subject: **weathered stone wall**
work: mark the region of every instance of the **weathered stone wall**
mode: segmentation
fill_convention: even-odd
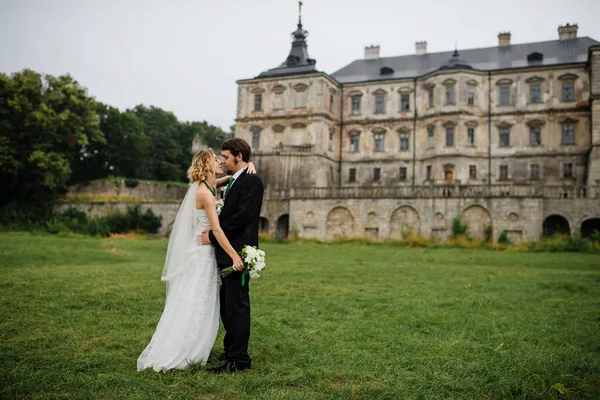
[[[166,183],[161,183],[145,181],[140,181],[136,187],[132,188],[126,186],[123,180],[118,181],[113,181],[93,182],[89,184],[79,184],[70,187],[66,195],[67,197],[72,196],[87,196],[91,197],[98,196],[113,196],[142,198],[182,200],[187,191],[187,187],[178,186]]]
[[[470,198],[390,199],[295,199],[284,201],[265,200],[261,216],[268,221],[268,234],[276,236],[276,221],[285,215],[289,215],[289,230],[296,233],[301,237],[329,240],[341,237],[368,237],[379,240],[396,239],[408,234],[414,234],[446,241],[452,234],[451,226],[453,219],[458,216],[469,225],[469,236],[482,240],[487,226],[492,226],[494,239],[505,230],[514,242],[538,240],[542,236],[544,219],[553,215],[559,215],[567,219],[572,234],[578,233],[583,221],[592,218],[600,218],[600,198],[560,199],[520,198]],[[290,206],[283,206],[288,201]]]
[[[591,122],[592,120],[591,133],[592,149],[591,149],[588,162],[587,181],[588,185],[600,184],[600,46],[595,46],[590,50],[591,56],[590,64],[591,88]]]

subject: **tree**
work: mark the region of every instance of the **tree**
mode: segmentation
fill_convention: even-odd
[[[79,182],[106,177],[110,175],[134,178],[140,178],[143,172],[144,164],[148,157],[148,138],[143,134],[142,124],[134,112],[128,110],[122,113],[115,108],[98,102],[96,111],[100,121],[99,126],[105,137],[106,143],[94,143],[89,145],[81,146],[79,159],[74,160],[72,182]]]
[[[140,120],[142,124],[144,134],[148,140],[148,156],[144,166],[143,177],[148,179],[159,180],[169,180],[182,181],[185,177],[185,172],[181,167],[181,159],[186,157],[177,142],[177,138],[179,134],[179,122],[173,113],[151,106],[149,108],[142,105],[137,105],[133,111]]]
[[[96,143],[104,143],[105,139],[99,127],[95,100],[87,95],[87,90],[68,75],[56,77],[49,75],[44,75],[27,69],[11,75],[0,74],[0,178],[4,185],[0,200],[0,204],[6,204],[12,201],[23,202],[38,205],[49,205],[60,192],[65,190],[72,171],[71,165],[78,155],[78,147]]]

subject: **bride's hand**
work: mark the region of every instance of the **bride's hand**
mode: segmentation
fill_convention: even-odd
[[[241,271],[244,269],[244,265],[242,260],[240,256],[237,253],[233,258],[232,256],[233,265],[233,269],[236,271]]]
[[[253,162],[249,162],[246,170],[248,174],[256,174],[257,171],[256,170],[255,166]]]

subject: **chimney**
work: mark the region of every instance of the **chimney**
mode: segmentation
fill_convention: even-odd
[[[509,32],[500,32],[498,35],[498,45],[499,47],[503,47],[510,46],[511,33]]]
[[[370,46],[366,46],[365,49],[365,56],[364,58],[368,60],[371,59],[379,59],[380,57],[380,46],[378,45],[372,45]]]
[[[427,54],[427,41],[421,41],[415,43],[416,53],[416,55],[423,55]]]
[[[576,24],[570,25],[568,22],[567,24],[563,26],[559,26],[558,30],[559,34],[559,40],[575,39],[577,36],[578,25]]]

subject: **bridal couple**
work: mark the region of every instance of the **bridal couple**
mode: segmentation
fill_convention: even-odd
[[[219,320],[219,311],[225,331],[223,357],[225,364],[209,371],[216,373],[233,373],[250,368],[252,360],[248,353],[248,345],[250,334],[250,314],[249,279],[242,285],[241,277],[244,266],[239,253],[245,245],[258,246],[259,217],[261,209],[264,189],[262,181],[255,173],[253,164],[249,162],[251,151],[250,146],[242,139],[235,137],[222,142],[220,160],[211,149],[199,151],[193,158],[188,174],[191,185],[178,211],[170,237],[162,278],[167,284],[165,307],[152,339],[137,361],[138,371],[149,368],[159,371],[184,368],[191,363],[206,364],[218,332]],[[215,210],[217,187],[225,185],[224,203],[219,215]],[[221,279],[220,271],[232,265],[235,272]],[[223,173],[223,165],[233,175],[216,179],[216,175]]]

